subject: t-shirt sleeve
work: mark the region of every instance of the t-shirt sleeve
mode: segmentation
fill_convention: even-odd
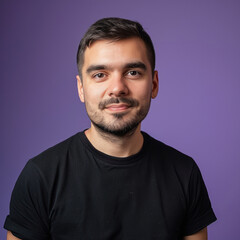
[[[21,173],[15,185],[14,189],[12,193],[10,204],[10,213],[7,217],[4,226],[4,228],[10,231],[17,237],[24,240],[42,240],[49,239],[48,219],[47,198],[47,188],[46,183],[43,178],[40,171],[37,167],[33,162],[29,161]]]
[[[211,204],[206,187],[203,180],[201,173],[197,165],[194,163],[191,174],[189,183],[188,192],[188,208],[186,221],[184,234],[185,236],[194,234],[195,233],[206,227],[213,222],[216,221],[216,217],[211,206]]]

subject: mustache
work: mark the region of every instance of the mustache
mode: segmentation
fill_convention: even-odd
[[[126,98],[120,97],[118,98],[112,98],[104,100],[99,103],[99,109],[103,110],[107,105],[112,104],[125,103],[129,105],[129,107],[135,107],[139,105],[139,103],[136,99],[130,98]]]

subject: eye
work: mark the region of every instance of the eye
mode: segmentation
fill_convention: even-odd
[[[140,72],[136,70],[131,70],[126,73],[126,77],[130,79],[137,79],[141,78],[142,75],[141,72]]]
[[[93,74],[93,78],[95,78],[100,79],[105,77],[106,75],[103,73],[98,73],[94,75]]]
[[[139,75],[139,72],[135,70],[131,70],[133,71],[129,71],[128,74],[128,75],[135,76]]]

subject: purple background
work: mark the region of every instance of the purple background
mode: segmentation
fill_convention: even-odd
[[[0,51],[1,85],[0,89],[1,111],[0,125],[1,129],[0,188],[0,225],[2,226],[7,215],[11,191],[18,176],[28,159],[73,134],[88,127],[89,123],[84,106],[78,99],[75,76],[77,72],[75,57],[79,41],[90,24],[103,17],[115,16],[128,18],[141,22],[152,38],[155,45],[160,82],[159,96],[153,101],[151,110],[142,128],[153,136],[192,156],[198,164],[203,174],[218,221],[209,227],[209,238],[214,240],[239,239],[240,193],[240,150],[240,115],[239,111],[240,91],[240,1],[221,0],[217,1],[190,1],[185,0],[165,1],[150,0],[146,1],[130,0],[112,1],[108,0],[94,1],[63,1],[1,0],[0,7],[1,37]],[[3,240],[6,232],[1,228],[0,235]]]

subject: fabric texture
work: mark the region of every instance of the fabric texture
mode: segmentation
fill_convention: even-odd
[[[216,220],[200,171],[193,159],[182,153],[154,139],[143,132],[144,140],[143,146],[139,153],[129,157],[123,158],[112,157],[96,150],[87,139],[83,131],[60,143],[28,161],[15,184],[10,203],[10,213],[6,219],[4,227],[9,230],[17,237],[24,240],[70,240],[80,239],[89,240],[144,240],[148,239],[177,240],[186,235],[194,234]]]

